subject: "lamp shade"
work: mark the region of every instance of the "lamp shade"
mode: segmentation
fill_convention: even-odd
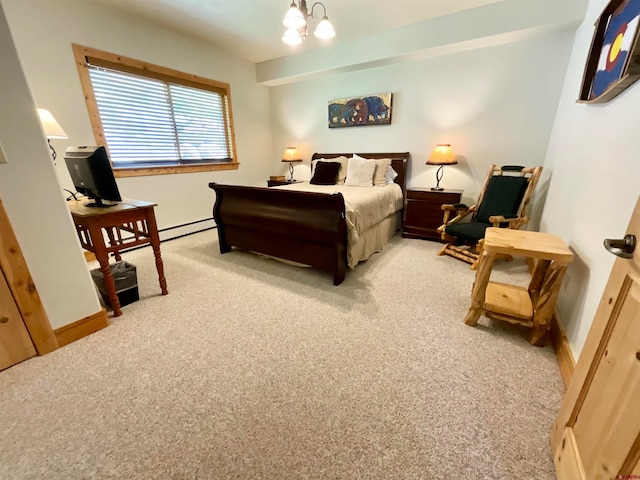
[[[453,150],[449,144],[438,144],[434,149],[426,163],[430,165],[447,165],[458,164]]]
[[[54,118],[52,114],[46,109],[38,108],[38,112],[44,132],[49,139],[67,139],[68,137],[64,131],[57,122]]]
[[[301,162],[302,160],[301,156],[298,151],[296,147],[287,147],[283,154],[282,158],[282,162]]]

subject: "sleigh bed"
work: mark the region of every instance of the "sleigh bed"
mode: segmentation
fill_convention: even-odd
[[[216,222],[221,253],[226,253],[235,247],[311,266],[332,273],[335,286],[343,282],[348,267],[353,268],[360,261],[367,259],[371,254],[380,250],[401,226],[402,212],[404,204],[406,172],[410,153],[370,153],[356,155],[368,159],[391,159],[391,166],[397,174],[392,185],[365,187],[338,185],[323,186],[311,185],[307,182],[272,188],[264,188],[210,183],[209,187],[215,191],[216,197],[213,209],[213,215]],[[360,213],[360,208],[366,204],[367,190],[377,198],[373,200],[384,212],[379,219],[367,211]],[[353,154],[334,153],[330,154],[314,153],[312,160],[329,160],[344,157],[350,158]]]

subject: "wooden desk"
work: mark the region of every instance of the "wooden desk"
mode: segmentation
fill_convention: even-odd
[[[90,201],[86,198],[78,200],[68,200],[68,204],[82,247],[95,254],[104,277],[104,281],[115,317],[122,314],[109,264],[109,254],[113,253],[117,261],[122,260],[119,251],[139,245],[150,244],[153,249],[160,287],[163,295],[168,294],[160,249],[160,243],[154,211],[155,203],[126,199],[116,205],[102,208],[90,207],[84,205]],[[104,233],[109,241],[107,246]]]
[[[484,242],[484,249],[480,258],[473,288],[471,305],[465,319],[466,325],[475,326],[482,313],[490,319],[501,320],[532,328],[528,342],[539,347],[544,345],[561,283],[568,265],[573,259],[573,254],[559,237],[552,234],[490,227],[486,231]],[[499,254],[516,255],[537,259],[536,265],[528,288],[489,281],[494,262]]]

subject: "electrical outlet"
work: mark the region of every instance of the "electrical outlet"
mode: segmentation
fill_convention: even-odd
[[[5,163],[7,163],[6,157],[5,156],[1,144],[0,147],[0,164]]]

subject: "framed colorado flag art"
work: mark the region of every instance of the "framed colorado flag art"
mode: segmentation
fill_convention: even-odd
[[[580,95],[578,102],[591,103],[606,103],[619,94],[640,78],[640,44],[639,40],[640,0],[611,0],[595,23],[595,31],[585,69]]]

